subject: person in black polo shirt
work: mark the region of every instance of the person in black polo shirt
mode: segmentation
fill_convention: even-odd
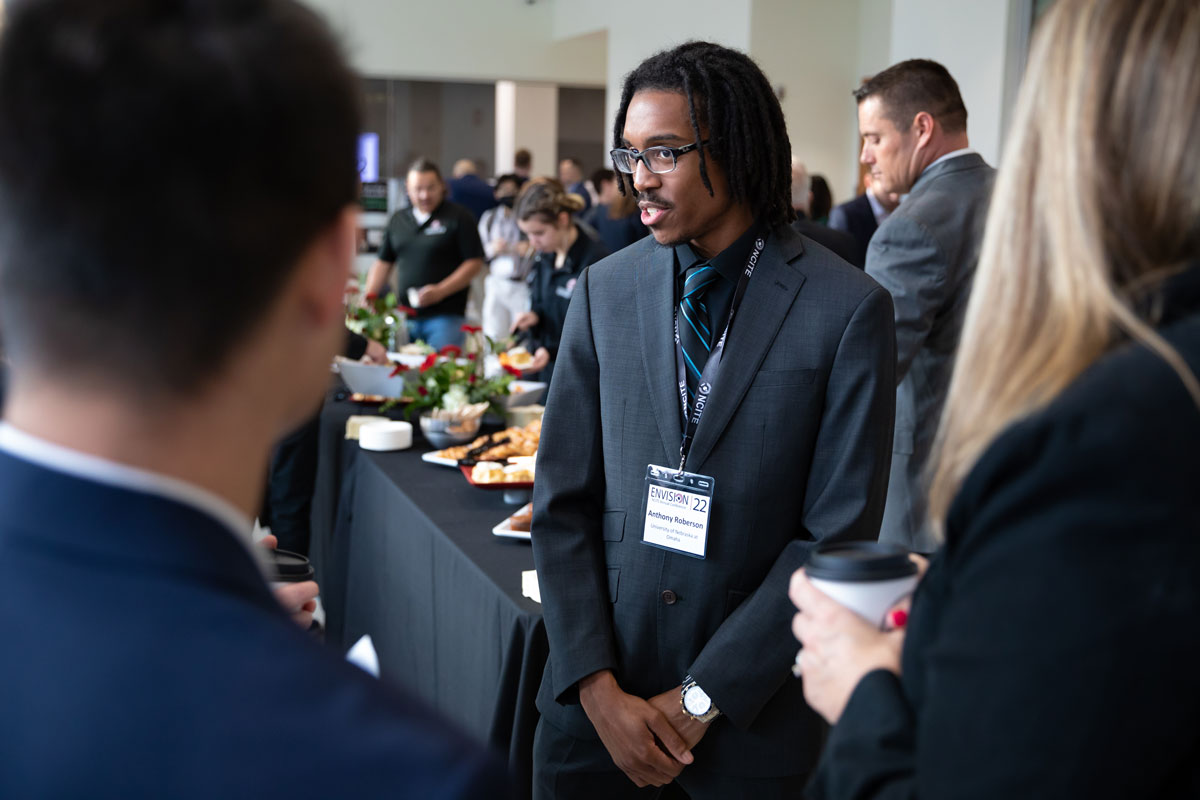
[[[446,188],[437,166],[427,159],[418,159],[409,169],[405,185],[412,205],[395,213],[390,220],[377,259],[368,272],[366,294],[378,294],[384,291],[393,265],[397,268],[399,297],[417,309],[417,315],[409,321],[409,338],[419,339],[438,349],[451,344],[461,346],[463,341],[462,327],[469,285],[484,263],[484,251],[477,232],[475,218],[468,209],[445,200]]]
[[[512,326],[512,331],[529,330],[532,335],[533,363],[523,372],[539,372],[541,381],[550,382],[567,312],[576,283],[583,269],[607,256],[609,252],[597,233],[587,225],[576,221],[573,216],[582,209],[582,200],[576,194],[565,192],[561,183],[550,178],[541,178],[528,183],[517,198],[515,209],[518,227],[528,236],[530,245],[538,251],[530,272],[531,310],[518,315]]]

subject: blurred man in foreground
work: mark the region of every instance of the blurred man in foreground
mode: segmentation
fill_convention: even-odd
[[[342,296],[354,249],[356,83],[324,25],[307,9],[285,0],[165,4],[158,0],[47,0],[13,7],[0,43],[0,311],[12,378],[0,436],[0,619],[7,640],[0,652],[0,797],[491,797],[503,781],[475,746],[406,696],[379,684],[310,641],[275,602],[249,544],[250,516],[258,504],[272,441],[311,413],[327,382],[329,359],[344,339]]]

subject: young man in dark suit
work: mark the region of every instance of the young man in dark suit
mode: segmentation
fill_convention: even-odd
[[[627,77],[614,128],[614,161],[653,235],[586,269],[573,292],[543,427],[532,536],[551,650],[537,703],[542,715],[535,742],[535,797],[655,797],[654,787],[678,782],[692,798],[798,797],[823,735],[790,671],[788,578],[820,541],[876,538],[885,494],[892,424],[894,355],[891,299],[870,278],[822,249],[809,249],[792,229],[790,148],[782,113],[766,77],[746,55],[714,44],[696,42],[656,54]]]
[[[273,441],[311,413],[327,383],[330,357],[343,343],[343,291],[355,247],[357,84],[324,24],[309,10],[287,0],[218,0],[211,2],[47,0],[11,6],[0,49],[0,317],[12,377],[0,433],[0,724],[0,797],[493,797],[505,781],[478,748],[414,701],[322,650],[293,623],[273,597],[249,537]]]

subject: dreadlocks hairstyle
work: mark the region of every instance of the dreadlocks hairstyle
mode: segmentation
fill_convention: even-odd
[[[791,205],[791,148],[781,107],[764,73],[748,55],[716,44],[692,41],[652,55],[626,76],[614,125],[614,142],[622,142],[628,107],[634,94],[643,90],[673,91],[685,94],[696,143],[702,140],[701,125],[708,128],[708,144],[698,150],[701,179],[712,196],[713,192],[707,169],[708,156],[725,167],[732,199],[748,204],[755,216],[772,226],[789,223],[796,218]],[[617,172],[619,192],[632,191],[632,177]]]

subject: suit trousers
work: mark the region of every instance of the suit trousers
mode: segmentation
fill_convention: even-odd
[[[278,548],[307,556],[310,550],[312,497],[315,490],[318,454],[320,419],[317,414],[277,443],[271,460],[269,476],[259,517],[261,525],[275,535],[278,541]]]
[[[793,800],[800,797],[809,777],[809,773],[770,778],[719,775],[702,771],[695,765],[685,768],[673,783],[667,786],[638,788],[616,765],[600,739],[580,739],[543,720],[539,721],[535,734],[533,800],[676,800],[681,797],[697,800]]]

